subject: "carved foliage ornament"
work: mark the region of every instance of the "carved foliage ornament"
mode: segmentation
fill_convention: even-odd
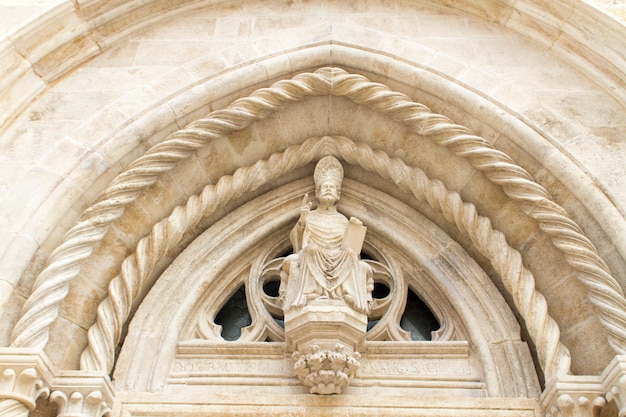
[[[34,368],[17,369],[5,368],[0,376],[0,415],[23,416],[27,416],[29,411],[34,410],[37,399],[41,397],[46,398],[49,394],[49,390],[45,385]]]
[[[294,369],[298,378],[302,381],[304,385],[310,388],[310,393],[317,394],[339,394],[344,391],[360,366],[359,360],[361,356],[358,352],[348,353],[343,352],[344,348],[341,344],[337,344],[334,349],[321,349],[316,345],[312,345],[307,351],[302,353],[298,351],[294,352],[292,357],[294,361]]]

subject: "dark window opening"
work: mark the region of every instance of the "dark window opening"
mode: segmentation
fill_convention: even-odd
[[[221,309],[215,318],[215,323],[222,326],[222,337],[228,341],[234,341],[240,338],[241,334],[241,329],[250,325],[252,323],[247,304],[245,292],[245,287],[241,286],[232,296]]]
[[[375,282],[374,285],[372,293],[372,297],[375,299],[382,299],[386,297],[390,294],[390,289],[385,283],[381,282]]]
[[[270,281],[266,281],[263,285],[263,290],[265,294],[271,297],[278,297],[279,295],[280,280],[270,280]]]
[[[378,319],[376,320],[368,320],[367,327],[367,331],[371,330],[377,323],[378,325],[379,320]]]
[[[440,328],[438,321],[425,303],[411,290],[408,291],[407,303],[399,325],[405,330],[411,333],[411,340],[416,341],[428,341],[432,340],[431,332],[432,332]]]
[[[376,259],[370,254],[364,251],[363,250],[360,254],[360,258],[363,260],[369,260],[376,261]]]

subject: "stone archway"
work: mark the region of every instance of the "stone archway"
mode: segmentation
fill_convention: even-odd
[[[187,169],[187,176],[184,175],[185,171],[183,170],[176,171],[176,169],[170,172],[177,175],[170,177],[169,182],[166,181],[165,183],[159,182],[153,187],[151,185],[150,191],[139,197],[140,204],[136,204],[129,209],[128,211],[115,226],[116,227],[125,222],[127,224],[133,220],[132,210],[138,209],[140,211],[145,208],[148,212],[148,215],[143,217],[146,219],[150,218],[140,227],[138,226],[135,234],[128,243],[130,251],[127,253],[117,254],[116,262],[116,269],[119,265],[119,262],[127,255],[133,251],[136,243],[140,241],[142,236],[151,229],[154,225],[159,223],[159,221],[164,219],[169,213],[171,208],[173,208],[177,202],[175,198],[167,203],[170,203],[165,205],[160,212],[158,209],[150,211],[159,205],[159,187],[172,189],[175,188],[176,179],[187,178],[193,177],[189,173],[193,173],[193,170],[189,170],[193,165],[189,165],[183,169]],[[481,201],[481,195],[480,191],[489,190],[493,191],[497,189],[497,187],[489,188],[483,188],[483,184],[476,189],[472,190],[468,182],[463,180],[463,175],[459,174],[448,176],[441,172],[436,171],[428,171],[433,177],[437,177],[441,176],[445,184],[450,188],[454,190],[459,190],[464,192],[463,196],[466,200],[475,204],[479,207],[479,211],[481,210],[486,213],[488,218],[499,226],[507,227],[505,219],[514,218],[520,220],[523,216],[518,213],[514,213],[516,217],[509,217],[510,213],[515,212],[515,203],[507,200],[502,197],[501,201],[507,201],[507,209],[503,210],[494,210],[493,206],[499,203],[498,198],[494,198],[489,201]],[[229,161],[233,162],[231,167],[226,171],[230,173],[234,172],[236,168],[244,167],[255,161],[259,160],[258,155],[263,154],[265,151],[267,155],[271,155],[272,151],[276,151],[279,149],[269,148],[262,148],[264,147],[254,148],[258,142],[266,144],[270,141],[266,140],[264,143],[263,140],[257,141],[255,140],[254,135],[259,133],[261,131],[255,131],[251,129],[235,137],[233,142],[240,146],[242,146],[253,151],[249,154],[242,153],[242,158],[237,161]],[[419,159],[417,151],[411,153],[405,151],[410,147],[405,145],[404,147],[400,146],[398,148],[394,148],[394,143],[390,142],[377,143],[377,138],[373,134],[369,136],[362,133],[363,132],[358,132],[359,134],[353,136],[358,140],[366,142],[375,148],[377,144],[390,155],[400,156],[403,161],[410,162],[421,167],[427,167],[428,170],[434,170],[433,164],[432,166],[423,165],[424,161]],[[455,232],[451,226],[454,224],[458,227],[462,222],[463,218],[458,221],[445,218],[445,214],[438,217],[429,213],[429,219],[438,225],[457,240],[463,242],[462,233]],[[391,66],[395,72],[395,83],[406,74],[412,74],[417,79],[421,79],[428,78],[429,72],[421,70],[416,72],[414,67],[405,63],[401,64],[396,60],[396,64]],[[327,52],[332,49],[335,54],[335,58],[342,63],[346,63],[355,56],[355,49],[351,49],[350,47],[345,45],[341,46],[334,45],[332,46],[323,46],[318,49]],[[613,288],[613,293],[609,289],[608,303],[614,302],[614,303],[619,301],[619,297],[614,294],[620,290],[608,280],[604,280],[605,287],[596,293],[597,297],[603,298],[595,303],[597,305],[604,305],[606,301],[603,297],[606,295],[604,290],[607,288]],[[598,200],[591,199],[587,200],[579,196],[597,195],[601,194],[594,190],[588,193],[588,190],[579,189],[575,189],[572,194],[577,195],[579,199],[584,200],[588,207],[592,207],[598,201],[604,201],[605,197],[602,194]],[[215,215],[212,220],[205,225],[211,224],[211,221],[217,221],[229,211],[234,209],[253,197],[245,196],[226,207],[220,208],[223,210]],[[288,111],[279,114],[279,117],[286,117],[290,115],[307,114],[305,111],[316,110],[321,110],[320,101],[315,102],[312,99],[309,106],[302,106],[302,108],[301,113],[296,112],[292,113]],[[536,293],[531,286],[522,286],[523,292],[517,294],[517,300],[538,300],[534,294]],[[411,197],[410,193],[405,193],[405,196],[401,197],[403,202],[421,211],[427,212],[428,208],[423,204],[420,208],[419,204],[414,201],[414,197]],[[368,176],[366,182],[370,181],[374,183],[379,182],[378,185],[383,188],[398,180],[397,176],[390,179],[381,179],[375,176]],[[218,179],[223,177],[226,173],[216,170],[211,172],[207,178],[201,178],[198,182],[203,185],[214,180],[216,183]],[[353,114],[348,111],[349,109],[344,101],[337,100],[333,97],[330,101],[335,111],[343,111],[347,114]],[[371,53],[363,53],[363,51],[359,51],[357,55],[361,58],[369,58],[374,59],[376,63],[385,62],[392,62],[394,61]],[[612,339],[612,343],[614,347],[620,343],[615,341],[620,339],[619,334],[616,337],[615,332],[619,333],[619,328],[620,326],[610,321],[615,319],[615,317],[609,317],[610,326],[608,326],[609,330],[613,332]],[[513,237],[515,241],[511,244],[516,247],[523,247],[525,243],[532,243],[529,238],[520,242],[519,239],[514,238],[517,236],[513,231],[514,227],[510,229],[506,229],[506,233],[508,237]],[[298,132],[294,123],[292,126],[293,130],[289,130],[289,134],[294,134],[294,144],[300,143],[309,136],[304,132]],[[521,131],[526,131],[528,127],[518,120],[512,124],[516,126],[512,129],[510,125],[505,128],[510,132],[518,133]],[[584,373],[589,370],[584,367],[584,355],[575,355],[578,359],[575,369],[580,373]],[[298,178],[298,174],[294,174],[295,176],[288,178],[284,178],[278,181],[277,183],[267,184],[267,189],[262,189],[265,191],[281,185],[281,181],[286,182]],[[568,172],[572,173],[572,167],[569,166],[561,171],[558,169],[552,171],[553,176],[557,177],[559,173]],[[63,313],[73,318],[77,315],[78,308],[71,312],[71,308],[67,310],[63,310]],[[527,155],[521,151],[519,154],[515,154],[517,159],[523,159],[526,163],[525,165],[532,165],[532,163],[527,163],[533,158],[525,159],[525,156],[521,157],[519,155]],[[528,137],[536,137],[536,133],[537,132],[523,135],[523,139],[518,143],[527,143]],[[475,249],[470,248],[471,244],[466,244],[465,247],[466,251],[478,259],[477,252],[471,252]],[[447,159],[452,162],[449,166],[460,166],[455,164],[459,162],[462,158],[458,155],[456,155],[456,159]],[[462,102],[464,98],[459,99],[460,95],[453,94],[446,99],[451,101],[458,100]],[[161,270],[167,266],[167,262],[159,267],[153,278],[155,280],[157,279]],[[616,216],[612,217],[611,210],[602,210],[601,213],[609,219]],[[368,113],[363,113],[364,115],[357,121],[362,122],[368,117],[374,116],[372,112]],[[505,149],[511,144],[515,142],[506,140],[504,146],[502,142],[498,145]],[[194,163],[196,163],[202,158],[198,158],[198,155],[207,150],[203,148],[198,154],[194,154]],[[54,336],[63,338],[63,332],[55,328]],[[221,144],[226,144],[228,141],[223,138],[218,138],[214,143]],[[91,266],[88,260],[85,270],[85,271],[99,262],[95,260],[91,262]],[[463,174],[473,172],[466,167],[468,166],[462,166],[461,168]],[[609,221],[599,228],[605,227],[605,234],[616,233],[606,228],[606,224],[610,223]],[[611,356],[607,352],[611,352],[606,348],[604,354],[599,352],[598,356],[605,357]],[[496,120],[502,120],[506,119],[510,121],[506,115],[499,114]],[[82,305],[79,303],[75,303],[77,298],[74,298],[72,302],[67,304],[76,306]],[[543,160],[542,163],[551,164],[557,165],[559,164],[548,160]],[[483,109],[473,110],[475,115],[486,111]],[[538,270],[539,274],[544,273],[541,268],[534,265],[533,269]],[[602,341],[606,340],[605,334],[601,334],[597,339]],[[604,328],[600,326],[597,326],[598,333],[604,333]],[[536,248],[544,248],[550,245],[548,244],[536,246],[535,250],[541,250]],[[502,108],[496,108],[486,112],[492,111],[496,113],[500,112]],[[600,267],[599,269],[592,272],[598,272],[602,275],[602,266],[599,262]],[[56,320],[56,326],[63,326],[61,320]],[[613,206],[600,204],[603,209],[610,208]],[[82,320],[79,324],[88,326],[92,324],[92,322],[83,323]],[[564,179],[570,180],[576,183],[574,179],[568,175]],[[494,104],[487,101],[480,101],[480,103],[490,105]],[[92,210],[92,212],[96,212],[102,208],[102,205]],[[538,257],[528,256],[526,260],[533,260]],[[502,282],[499,285],[501,291],[505,293]],[[363,68],[358,69],[358,71],[362,71],[369,66],[364,64]],[[564,221],[566,229],[572,225],[565,221]],[[593,282],[589,282],[588,288],[589,287],[598,282],[593,280]],[[585,218],[582,211],[577,213],[577,215]],[[372,127],[373,122],[368,126],[373,132],[376,131]],[[323,134],[335,134],[336,132],[320,132]],[[139,266],[141,266],[141,256],[137,258]],[[289,70],[282,70],[290,76],[292,75]],[[103,259],[107,254],[103,252],[98,254],[100,256],[104,253],[105,256],[96,259]],[[561,312],[560,317],[567,317],[566,313]],[[525,304],[527,311],[534,309]],[[529,153],[536,152],[536,154],[542,153],[534,149]],[[621,217],[617,216],[620,220],[617,224],[622,226]],[[210,149],[214,151],[219,147],[216,145]],[[337,128],[346,128],[346,126],[336,125]],[[280,78],[284,75],[276,73],[274,74]],[[119,136],[122,137],[130,131],[126,131]],[[286,146],[289,141],[285,141],[281,146]],[[67,247],[62,247],[58,252],[62,252]],[[149,199],[154,199],[153,203],[147,203]],[[575,282],[572,278],[571,282],[568,277],[567,283]],[[511,306],[516,303],[512,301],[508,300]],[[438,78],[434,76],[429,79],[434,82],[433,80]],[[279,126],[282,128],[289,125],[277,125],[274,127]],[[102,296],[104,295],[101,287],[99,289]],[[328,114],[329,110],[326,110],[326,113],[322,112],[319,114]],[[479,178],[481,176],[477,175],[472,178],[475,179]],[[501,197],[501,194],[494,193],[494,195]],[[531,287],[531,291],[527,292],[525,290]],[[565,328],[569,330],[571,326],[565,326]],[[315,112],[310,112],[308,114],[318,114]],[[557,152],[551,155],[561,155]],[[120,182],[114,183],[114,185],[120,185]],[[34,300],[31,306],[37,304]],[[58,339],[54,342],[58,344],[60,339]],[[74,360],[76,360],[77,355],[73,355]],[[176,254],[167,259],[171,260]],[[601,390],[606,390],[606,387],[603,386]],[[317,124],[315,123],[311,123],[311,127]],[[394,197],[400,198],[397,193]],[[414,141],[413,144],[419,143],[418,141]],[[397,140],[398,136],[394,136],[395,140]],[[537,143],[542,144],[541,139]],[[91,271],[97,271],[97,269],[91,269]],[[113,277],[109,273],[108,278]],[[388,123],[383,126],[390,126]],[[74,339],[79,340],[80,336]],[[309,51],[306,47],[304,51]],[[552,152],[554,150],[548,146]],[[189,194],[189,189],[185,191]],[[139,253],[143,248],[139,248]],[[497,282],[497,277],[493,279]],[[219,158],[219,156],[214,156],[215,158]],[[559,265],[564,265],[564,263],[560,263]],[[38,305],[39,308],[44,305]],[[604,349],[607,346],[602,345]],[[592,372],[591,373],[598,371],[597,369]],[[120,248],[121,244],[116,247]],[[484,264],[480,265],[485,268]],[[608,380],[606,377],[603,381]],[[420,78],[420,76],[424,76],[424,78]],[[150,124],[146,121],[146,125]],[[621,309],[617,308],[617,312]],[[472,99],[467,101],[472,102]],[[525,299],[525,294],[528,295]],[[62,306],[62,309],[67,308]],[[558,342],[558,337],[555,338]],[[464,120],[462,118],[457,120]],[[262,133],[267,134],[267,132],[263,132]],[[445,156],[449,158],[448,154]],[[81,250],[85,248],[86,247],[82,247]],[[548,317],[547,315],[541,317]],[[556,345],[554,342],[552,346]],[[247,160],[251,157],[250,161]],[[524,318],[527,317],[523,314]],[[344,65],[344,67],[350,68]],[[310,67],[306,67],[307,70]],[[447,84],[451,86],[451,83]],[[378,122],[380,119],[376,119]],[[276,132],[279,129],[275,129]],[[231,143],[229,146],[233,146]],[[223,181],[224,184],[227,181]],[[185,195],[183,191],[182,195]],[[515,200],[513,197],[511,200]],[[600,241],[605,238],[601,238]],[[545,281],[539,281],[540,283]],[[619,317],[617,319],[619,323]],[[601,360],[597,362],[603,362]],[[52,377],[51,381],[54,380]],[[522,228],[526,226],[521,226]],[[87,276],[89,275],[85,272]],[[519,308],[523,310],[520,306]],[[342,133],[346,132],[338,132]],[[104,113],[103,118],[104,120]]]
[[[172,135],[169,139],[153,148],[116,179],[97,203],[85,212],[81,221],[69,232],[63,245],[53,254],[48,267],[39,275],[38,285],[25,308],[25,314],[14,330],[14,346],[45,342],[47,335],[46,324],[55,319],[54,310],[67,293],[67,284],[77,273],[77,262],[92,253],[89,246],[99,241],[108,230],[108,224],[123,214],[124,207],[134,201],[142,190],[152,185],[163,172],[170,171],[177,162],[186,159],[209,140],[214,140],[225,134],[244,129],[255,120],[262,120],[286,102],[298,102],[309,96],[322,96],[331,91],[334,96],[346,96],[359,105],[365,105],[389,117],[397,123],[406,125],[409,130],[447,149],[455,156],[467,160],[474,169],[484,172],[490,181],[502,187],[509,198],[519,203],[521,207],[551,238],[556,247],[562,250],[571,267],[580,274],[580,281],[592,289],[590,297],[600,309],[609,307],[600,291],[610,295],[608,299],[617,306],[623,300],[616,289],[616,284],[576,224],[570,221],[562,209],[552,202],[545,189],[537,184],[505,154],[494,149],[488,142],[442,116],[432,113],[428,108],[365,78],[331,70],[323,70],[317,74],[304,74],[289,82],[277,83],[274,89],[259,90],[255,96],[235,102],[230,109],[216,112],[207,119],[200,120],[186,129]],[[608,313],[601,316],[606,322],[614,345],[619,346],[621,337],[619,327],[615,325],[621,318]],[[545,303],[534,298],[533,283],[526,294],[525,308],[532,311],[542,304],[540,316],[544,317]],[[247,174],[238,173],[246,186],[258,187],[264,183]],[[218,184],[217,192],[223,199],[230,180]],[[532,326],[534,332],[544,333],[545,323]],[[396,182],[401,181],[397,174],[387,175]],[[192,207],[200,202],[192,199],[188,204]],[[176,233],[174,226],[168,225],[169,233]],[[542,211],[535,210],[538,200],[542,206]],[[111,367],[100,365],[99,370]],[[120,333],[120,322],[115,332]],[[450,219],[456,217],[451,210]],[[520,282],[533,282],[523,278]]]

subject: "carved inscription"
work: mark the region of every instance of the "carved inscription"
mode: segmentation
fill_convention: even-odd
[[[434,358],[430,357],[394,358],[366,355],[361,361],[361,366],[355,378],[360,379],[403,379],[412,380],[433,377],[437,379],[448,379],[479,380],[481,375],[471,364],[469,358],[449,357]],[[212,355],[208,357],[180,357],[175,361],[170,374],[170,378],[190,378],[236,376],[248,377],[261,377],[265,376],[290,378],[294,376],[293,364],[290,358],[282,356],[268,356],[250,357],[238,359],[230,358],[217,358]]]
[[[469,363],[463,360],[454,360],[436,359],[432,360],[416,359],[371,359],[363,362],[360,374],[364,377],[374,377],[383,375],[388,376],[411,376],[418,377],[426,375],[457,376],[470,377],[473,373]]]
[[[282,358],[278,359],[257,358],[253,359],[197,359],[177,360],[175,361],[171,376],[202,376],[247,375],[274,375],[289,376],[293,373],[291,362],[287,359]]]
[[[287,377],[293,374],[292,364],[290,360],[285,358],[277,359],[258,358],[237,360],[231,359],[188,359],[184,360],[180,359],[175,362],[171,375],[173,377],[243,375],[259,376],[266,375],[278,375]],[[477,377],[469,362],[464,360],[434,359],[383,359],[372,358],[363,360],[358,376],[365,378],[378,378],[386,376],[398,376],[419,378],[425,376],[457,377],[470,378]]]
[[[411,381],[410,386],[414,390],[429,389],[434,380],[444,384],[453,383],[456,388],[472,390],[484,390],[484,383],[480,367],[472,360],[467,341],[418,343],[410,342],[366,342],[365,352],[359,360],[361,364],[354,374],[350,385],[361,386],[401,387],[407,388],[407,381]],[[173,384],[196,384],[201,385],[222,384],[230,378],[238,383],[248,379],[265,378],[265,384],[284,386],[297,385],[298,379],[292,358],[284,353],[284,343],[266,344],[252,343],[245,345],[188,343],[179,347],[179,352],[171,369],[168,381]]]

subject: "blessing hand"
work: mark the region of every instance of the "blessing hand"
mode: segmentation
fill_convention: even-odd
[[[306,219],[310,211],[312,206],[312,202],[308,202],[308,193],[306,193],[303,199],[303,200],[300,213],[300,218],[298,223],[303,227],[306,223]]]

